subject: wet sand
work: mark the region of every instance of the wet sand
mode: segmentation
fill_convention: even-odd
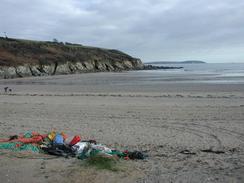
[[[93,138],[100,142],[119,149],[140,150],[145,152],[149,155],[148,159],[141,161],[120,161],[121,171],[115,172],[85,168],[80,160],[59,158],[51,159],[46,159],[35,157],[31,158],[19,158],[8,155],[1,155],[0,164],[0,175],[2,182],[51,182],[55,181],[62,182],[244,182],[244,84],[199,82],[203,79],[207,79],[205,75],[191,76],[182,75],[162,77],[152,74],[126,72],[124,73],[97,73],[77,75],[1,80],[0,85],[2,92],[0,96],[0,137],[4,137],[29,130],[47,132],[53,129],[64,131],[71,135],[80,134],[85,138]],[[3,94],[3,86],[8,86],[13,89],[13,93]]]

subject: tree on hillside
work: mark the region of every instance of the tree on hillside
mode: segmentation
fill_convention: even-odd
[[[54,43],[58,43],[58,40],[55,38],[53,38],[53,41]]]

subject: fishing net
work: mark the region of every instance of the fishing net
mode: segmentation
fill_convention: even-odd
[[[19,142],[7,142],[3,143],[0,143],[0,150],[2,149],[9,150],[17,152],[22,151],[28,151],[35,152],[39,153],[40,151],[40,150],[36,145],[32,144],[26,144]]]

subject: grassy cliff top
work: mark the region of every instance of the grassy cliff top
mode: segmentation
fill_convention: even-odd
[[[80,44],[64,43],[60,42],[40,41],[27,40],[7,38],[0,37],[0,66],[16,66],[26,64],[41,64],[62,63],[67,61],[74,62],[97,61],[116,61],[120,62],[126,60],[132,61],[136,59],[120,51],[112,49],[108,49],[86,46]]]

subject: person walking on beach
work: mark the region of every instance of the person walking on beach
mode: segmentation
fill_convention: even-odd
[[[7,93],[8,91],[8,87],[4,87],[4,93]]]

